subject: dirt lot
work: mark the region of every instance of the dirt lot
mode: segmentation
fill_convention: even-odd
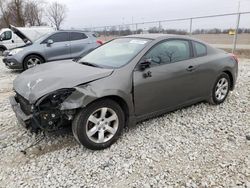
[[[17,124],[16,119],[9,105],[8,98],[12,93],[12,81],[20,72],[7,70],[0,61],[0,187],[122,187],[220,187],[250,187],[250,140],[250,86],[250,59],[240,59],[239,68],[239,76],[236,88],[225,102],[218,106],[212,106],[206,103],[202,103],[138,124],[135,128],[126,130],[118,142],[110,148],[103,151],[90,151],[78,145],[75,141],[70,131],[59,134],[46,134],[44,139],[35,146],[27,150],[27,155],[19,152],[39,139],[42,135],[33,135]]]
[[[191,37],[204,41],[208,43],[217,48],[219,48],[225,50],[229,52],[232,52],[233,42],[234,35],[222,34],[201,34],[199,35],[192,35]],[[237,48],[235,52],[236,55],[243,58],[250,58],[250,34],[239,34],[237,40]],[[100,40],[104,41],[108,41],[116,37],[114,36],[102,36],[101,35]]]
[[[234,36],[233,35],[223,34],[201,34],[199,35],[192,35],[192,37],[197,38],[211,44],[232,44]],[[237,38],[237,44],[241,44],[250,45],[250,34],[239,34]]]
[[[225,45],[232,44],[234,36],[233,35],[223,34],[200,34],[198,35],[192,35],[192,37],[202,40],[210,44],[221,44]],[[239,34],[237,40],[237,44],[244,45],[250,45],[250,34]],[[114,38],[114,36],[101,36],[100,39],[106,41],[110,40]]]

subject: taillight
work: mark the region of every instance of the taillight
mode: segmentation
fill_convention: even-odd
[[[239,61],[236,55],[232,53],[230,55],[238,64],[239,62]]]
[[[103,45],[103,42],[101,40],[97,40],[96,42],[101,45]]]

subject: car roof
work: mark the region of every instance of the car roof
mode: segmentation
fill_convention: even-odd
[[[152,39],[156,39],[164,37],[169,37],[173,35],[165,34],[160,34],[156,33],[158,34],[137,34],[125,36],[126,37],[139,38]]]
[[[2,28],[0,31],[4,32],[7,31],[11,31],[11,29],[7,28]]]
[[[94,32],[87,31],[81,30],[58,30],[55,32],[76,32],[85,33],[89,33],[93,34]]]
[[[162,34],[156,33],[154,34],[137,34],[125,36],[123,37],[128,38],[141,38],[154,40],[159,39],[167,39],[172,38],[185,39],[197,41],[202,43],[206,43],[204,42],[194,38],[188,37],[190,36],[183,35],[167,34]]]
[[[86,31],[80,30],[58,30],[50,34],[54,34],[62,32],[71,32],[84,33],[86,35],[87,35],[88,38],[95,37],[96,37],[95,34],[95,32]]]

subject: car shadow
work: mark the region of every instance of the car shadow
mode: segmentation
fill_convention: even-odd
[[[21,70],[10,70],[11,73],[19,74],[25,71]]]
[[[68,126],[56,131],[50,132],[43,132],[37,133],[36,137],[39,137],[43,135],[41,134],[45,134],[45,137],[43,142],[44,143],[35,145],[32,147],[27,149],[26,154],[28,156],[37,157],[53,152],[61,150],[65,148],[70,148],[78,146],[80,146],[75,139],[73,135],[72,130],[70,125],[68,125]],[[157,118],[161,118],[181,110],[190,108],[192,106],[197,106],[201,104],[205,104],[207,102],[199,102],[199,103],[187,106],[183,108],[175,110],[144,120],[137,123],[133,126],[125,127],[125,128],[124,132],[128,132],[141,131],[139,127],[146,122],[152,121],[153,120]]]
[[[61,150],[68,147],[74,147],[78,145],[79,145],[74,138],[71,128],[71,126],[69,126],[59,130],[51,132],[40,132],[36,133],[35,138],[36,136],[36,141],[35,141],[22,150],[21,152],[28,157],[30,156],[34,157],[38,157],[49,153]]]
[[[157,119],[158,118],[162,118],[173,113],[177,112],[181,110],[185,110],[191,107],[199,106],[201,104],[209,104],[205,101],[203,101],[193,104],[177,109],[164,113],[160,115],[155,115],[157,116],[147,118],[136,123],[135,125],[126,127],[126,129],[125,127],[126,131],[134,131],[134,129],[138,129],[139,125],[138,127],[139,124],[144,124],[146,122]]]

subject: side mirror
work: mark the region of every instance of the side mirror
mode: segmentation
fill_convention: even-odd
[[[142,72],[143,71],[148,68],[150,68],[151,63],[151,59],[147,59],[139,63],[139,68]]]
[[[47,42],[48,47],[49,46],[53,44],[55,42],[53,40],[49,39]]]

